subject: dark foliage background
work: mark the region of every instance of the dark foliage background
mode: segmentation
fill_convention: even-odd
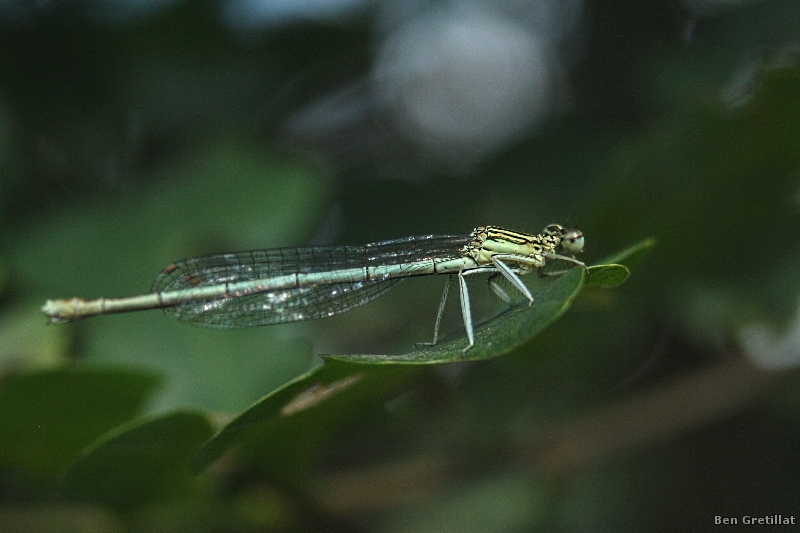
[[[546,17],[527,4],[421,4],[403,14],[402,2],[332,2],[313,8],[275,2],[9,2],[0,3],[0,451],[0,531],[637,531],[716,530],[715,517],[800,517],[800,435],[799,186],[800,158],[800,5],[792,1],[708,2],[564,2],[577,12]],[[65,326],[47,326],[38,308],[46,298],[144,293],[157,272],[172,260],[211,252],[319,243],[363,243],[416,234],[464,233],[483,223],[535,232],[552,221],[581,224],[589,263],[651,236],[658,242],[618,290],[585,290],[562,319],[512,354],[491,360],[414,368],[389,367],[368,385],[296,416],[265,424],[197,474],[189,463],[209,436],[260,398],[319,363],[316,354],[399,353],[430,337],[442,280],[413,280],[363,308],[323,321],[221,333],[188,327],[154,312],[96,318]],[[421,53],[402,55],[412,45],[444,56],[441,70],[415,72]],[[457,35],[451,19],[468,29],[452,52],[430,35]],[[447,332],[460,332],[457,305],[451,305]],[[479,298],[485,319],[497,308],[489,298]],[[504,49],[519,42],[547,43],[539,48]],[[480,55],[496,44],[502,61]],[[521,79],[521,95],[503,92]],[[408,26],[421,31],[406,43]]]

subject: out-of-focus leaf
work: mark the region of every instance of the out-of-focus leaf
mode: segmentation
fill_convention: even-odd
[[[146,184],[124,195],[92,204],[92,209],[69,205],[26,225],[9,248],[7,260],[16,283],[36,289],[41,298],[121,296],[147,292],[160,269],[178,259],[208,253],[302,244],[308,239],[328,198],[328,178],[315,163],[301,157],[279,154],[235,139],[223,140],[171,161],[142,180]],[[189,404],[216,410],[242,410],[264,390],[272,389],[307,368],[311,354],[305,341],[286,341],[291,326],[227,332],[203,330],[176,323],[157,311],[95,318],[63,326],[69,333],[81,332],[81,355],[88,359],[153,368],[166,377],[164,394],[158,395],[159,409]],[[252,365],[260,365],[264,372],[251,372]]]
[[[193,462],[193,470],[201,471],[231,448],[249,445],[264,450],[261,461],[271,464],[273,471],[296,472],[294,460],[306,458],[310,449],[321,446],[320,439],[325,438],[334,418],[356,411],[367,402],[375,403],[379,397],[386,397],[417,371],[413,366],[369,366],[333,360],[328,361],[272,392],[251,406],[204,445]]]
[[[118,428],[87,449],[66,471],[61,480],[61,488],[71,496],[79,499],[121,507],[131,507],[149,501],[162,499],[191,489],[192,485],[189,464],[196,451],[214,432],[206,416],[195,412],[175,412],[160,417],[132,423]]]
[[[41,312],[31,306],[20,306],[7,309],[0,314],[0,369],[15,372],[39,369],[53,368],[66,364],[69,360],[68,354],[72,333],[69,329],[52,327],[44,328]]]
[[[598,262],[598,266],[589,268],[599,268],[603,266],[618,264],[629,267],[636,263],[644,257],[656,243],[656,239],[651,237],[643,240],[620,251],[604,258]]]
[[[136,416],[160,381],[155,375],[131,370],[70,368],[31,373],[12,377],[0,386],[0,462],[7,466],[23,469],[48,477],[53,476],[79,453],[81,449],[104,433]]]

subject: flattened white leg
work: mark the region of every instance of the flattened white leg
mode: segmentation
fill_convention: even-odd
[[[438,344],[438,336],[440,325],[447,299],[452,275],[447,278],[438,310],[435,325],[434,334],[432,342],[419,342],[413,344],[416,346],[434,346]]]
[[[470,304],[467,283],[462,271],[458,276],[462,314],[467,336],[469,342],[467,347],[461,353],[465,353],[474,346],[474,332],[472,322]]]
[[[525,296],[529,301],[529,306],[534,302],[534,298],[528,289],[521,280],[517,274],[497,256],[493,256],[492,261],[495,266],[502,275],[511,282],[511,284]]]
[[[588,277],[590,274],[588,268],[584,263],[572,257],[567,256],[558,254],[544,254],[544,257],[548,259],[554,259],[561,260],[573,263],[582,267]],[[568,270],[555,271],[546,273],[542,271],[543,266],[542,268],[539,268],[539,277],[545,277],[564,274]]]

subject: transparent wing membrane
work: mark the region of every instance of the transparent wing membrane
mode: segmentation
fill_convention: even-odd
[[[269,278],[288,274],[328,272],[332,270],[377,265],[412,263],[428,258],[439,259],[457,257],[463,247],[470,240],[470,235],[412,237],[359,246],[315,246],[217,254],[176,262],[160,273],[152,287],[151,292],[175,291]],[[240,296],[230,295],[213,299],[193,301],[165,310],[174,314],[178,319],[206,327],[221,329],[230,329],[323,318],[357,307],[383,294],[404,279],[402,274],[388,279],[338,283],[320,283],[313,285]]]
[[[341,283],[247,295],[179,305],[165,310],[172,313],[180,320],[215,329],[231,329],[325,318],[348,310],[361,305],[383,294],[405,278],[398,278],[384,281]]]

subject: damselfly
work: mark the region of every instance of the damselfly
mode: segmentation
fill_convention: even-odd
[[[95,315],[161,308],[172,312],[178,319],[211,328],[229,329],[324,318],[359,306],[383,294],[402,280],[413,276],[443,274],[458,278],[462,316],[468,340],[465,352],[474,346],[474,334],[466,276],[482,273],[489,274],[489,287],[504,301],[511,303],[512,299],[497,282],[501,275],[532,304],[535,298],[519,277],[538,269],[539,275],[554,275],[562,272],[543,272],[547,260],[569,261],[587,270],[586,265],[572,256],[583,250],[584,238],[580,231],[551,223],[538,235],[521,233],[493,226],[478,227],[468,235],[416,236],[358,246],[310,246],[218,254],[179,261],[168,266],[159,274],[148,294],[118,298],[48,300],[41,309],[54,325]],[[437,313],[433,344],[438,341],[439,328],[447,297],[448,281]]]

